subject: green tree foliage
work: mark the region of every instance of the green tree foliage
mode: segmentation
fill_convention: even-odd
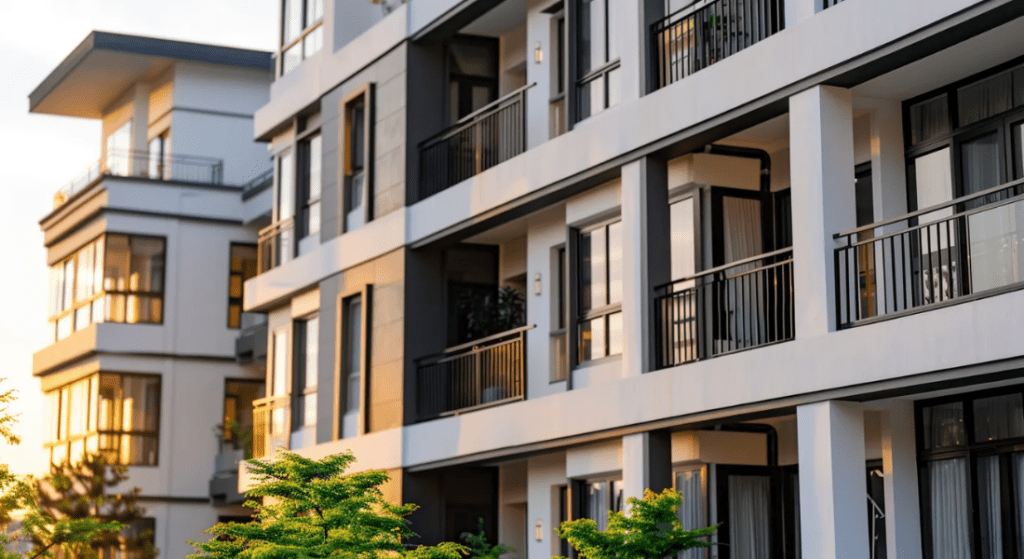
[[[120,524],[92,517],[82,518],[64,518],[56,519],[47,515],[40,507],[38,494],[30,478],[13,475],[7,464],[0,463],[0,559],[23,559],[52,558],[59,553],[66,557],[90,557],[90,543],[107,532],[120,530]],[[10,413],[10,406],[16,398],[14,390],[0,391],[0,440],[14,446],[20,442],[12,429],[17,418]],[[7,548],[26,539],[38,542],[34,549],[25,555]],[[13,533],[9,530],[16,516],[22,519],[21,529]]]
[[[578,552],[579,557],[587,559],[661,559],[672,557],[687,549],[710,546],[710,538],[717,526],[688,531],[683,529],[675,511],[681,503],[681,496],[674,489],[667,489],[659,494],[646,490],[643,499],[629,498],[628,503],[631,508],[631,516],[615,511],[609,512],[608,528],[604,531],[598,531],[596,522],[591,519],[580,519],[564,522],[557,530],[559,537],[568,541]]]
[[[436,546],[421,546],[409,551],[402,541],[415,536],[404,519],[418,507],[412,504],[394,505],[385,501],[379,487],[389,479],[384,471],[371,471],[345,475],[344,471],[355,459],[348,453],[317,460],[308,459],[293,453],[281,452],[272,460],[249,460],[248,464],[257,481],[257,486],[248,492],[246,506],[255,509],[255,519],[248,523],[220,523],[207,531],[216,537],[207,543],[190,542],[199,549],[190,559],[276,559],[338,557],[354,559],[397,558],[418,559],[460,559],[466,548],[454,543],[443,543]]]
[[[484,523],[483,518],[478,518],[478,534],[465,534],[465,540],[469,548],[469,554],[471,558],[488,559],[498,559],[502,554],[515,551],[515,549],[507,546],[499,545],[491,545],[488,541],[484,529]]]
[[[59,465],[51,465],[50,474],[35,482],[39,511],[47,521],[43,526],[56,525],[63,521],[72,522],[94,519],[124,527],[120,532],[108,531],[99,532],[89,542],[90,549],[86,554],[91,556],[99,549],[124,549],[132,559],[154,559],[157,554],[152,544],[152,533],[144,529],[137,529],[143,518],[144,510],[135,505],[140,488],[134,488],[126,493],[108,494],[109,491],[128,480],[127,467],[110,464],[102,454],[88,453],[78,463],[65,462]],[[42,549],[53,537],[45,529],[32,535],[37,549]]]

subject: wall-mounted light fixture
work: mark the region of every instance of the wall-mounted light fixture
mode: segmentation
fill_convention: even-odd
[[[539,64],[543,62],[543,54],[542,47],[540,41],[535,43],[534,55],[535,63]]]
[[[541,295],[542,291],[542,282],[540,273],[536,273],[534,283],[534,291],[535,295]]]
[[[543,541],[543,522],[541,519],[537,519],[535,525],[535,538],[537,542]]]

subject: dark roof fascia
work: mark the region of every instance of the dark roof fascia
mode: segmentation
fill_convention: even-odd
[[[33,110],[94,50],[103,50],[168,58],[178,60],[208,63],[269,71],[273,68],[272,54],[270,52],[123,34],[93,31],[29,94],[29,111]]]

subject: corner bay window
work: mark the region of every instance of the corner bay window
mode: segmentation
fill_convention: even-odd
[[[623,272],[622,267],[622,222],[615,222],[579,233],[578,242],[578,315],[577,319],[578,349],[577,364],[622,353],[622,320],[621,309]]]
[[[125,465],[157,465],[159,407],[160,401],[160,376],[147,375],[99,373],[45,393],[47,410],[46,445],[50,453],[51,462],[78,461],[86,452],[103,454],[111,463]]]
[[[282,7],[282,33],[281,38],[282,49],[280,74],[284,75],[296,67],[305,59],[320,51],[323,45],[323,29],[322,24],[324,8],[324,0],[283,0]]]
[[[923,536],[926,556],[935,559],[946,557],[1005,558],[1024,558],[1024,451],[1024,387],[1019,386],[925,402],[918,406],[918,436]]]
[[[147,323],[161,323],[165,258],[165,242],[163,238],[120,234],[106,234],[88,244],[61,262],[52,266],[50,272],[50,322],[54,330],[54,340],[62,339],[94,322]]]

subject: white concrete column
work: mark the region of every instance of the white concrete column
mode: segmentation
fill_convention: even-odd
[[[148,150],[149,102],[149,87],[144,84],[139,84],[134,87],[132,102],[132,109],[131,147],[133,155],[130,159],[130,174],[134,176],[140,176],[148,173],[148,159],[145,154]]]
[[[790,97],[790,160],[793,224],[793,238],[796,332],[797,338],[809,338],[833,331],[837,322],[835,292],[834,250],[833,234],[855,227],[855,190],[852,97],[850,90],[828,86],[816,86]]]
[[[901,102],[892,100],[872,100],[875,106],[871,115],[871,151],[873,214],[876,222],[907,214],[906,163],[904,151]],[[885,278],[906,278],[906,273],[896,271],[906,267],[901,254],[881,245],[875,247],[875,266],[879,305],[885,304],[885,309],[896,309],[905,307],[904,297],[906,292],[901,281],[893,290],[891,282]],[[898,223],[875,231],[876,236],[901,230],[906,225]]]
[[[800,527],[803,557],[819,559],[867,559],[869,555],[869,541],[866,510],[865,447],[863,406],[859,404],[836,401],[827,401],[799,406],[797,410],[800,511]]]
[[[622,465],[624,500],[631,497],[642,498],[646,488],[658,492],[672,486],[671,461],[671,435],[666,431],[653,431],[622,436]]]
[[[823,9],[823,0],[787,0],[784,5],[785,17],[785,27],[790,28],[811,17]]]
[[[896,401],[882,414],[881,439],[883,458],[886,533],[888,559],[922,559],[922,550],[915,431],[915,421],[912,401]]]
[[[622,219],[623,287],[622,313],[623,319],[623,376],[639,375],[652,368],[654,328],[652,295],[654,286],[669,281],[669,234],[667,192],[667,171],[664,162],[650,158],[643,158],[623,165],[621,177],[621,215]]]

